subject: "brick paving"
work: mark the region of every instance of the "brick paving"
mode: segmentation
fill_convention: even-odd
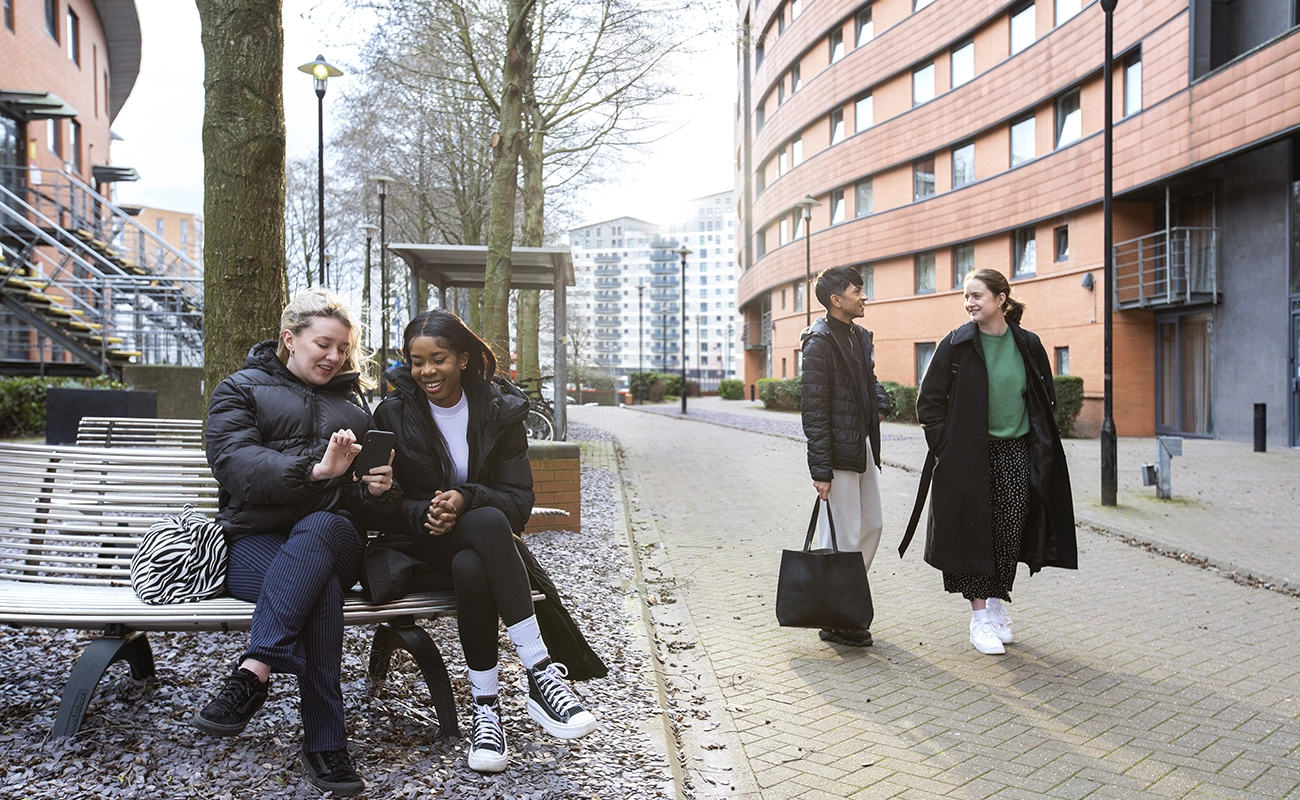
[[[923,563],[919,545],[901,562],[894,551],[911,505],[916,475],[888,467],[881,481],[887,531],[871,575],[877,615],[873,648],[855,649],[822,644],[813,632],[777,627],[772,609],[780,550],[798,546],[812,500],[802,444],[792,439],[620,409],[575,408],[572,418],[617,436],[628,527],[659,668],[685,796],[751,798],[1071,798],[1190,797],[1283,798],[1300,792],[1300,598],[1246,586],[1084,528],[1080,532],[1080,570],[1019,574],[1011,608],[1018,639],[1005,656],[981,656],[966,641],[967,605],[942,591],[940,574]],[[886,459],[910,459],[907,441],[889,441]],[[1152,520],[1156,534],[1171,533]]]

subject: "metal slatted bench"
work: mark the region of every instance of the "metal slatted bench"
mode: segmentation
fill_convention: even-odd
[[[103,447],[151,447],[173,449],[204,449],[203,421],[195,419],[98,417],[82,417],[78,424],[76,444],[80,446]]]
[[[116,661],[126,660],[136,680],[154,676],[154,660],[146,634],[150,631],[232,631],[249,629],[255,604],[229,598],[170,605],[148,605],[139,600],[130,585],[129,564],[146,530],[159,518],[176,513],[187,503],[211,516],[216,510],[218,489],[202,450],[115,449],[63,446],[0,444],[0,466],[7,478],[0,486],[0,624],[103,631],[78,658],[62,696],[53,731],[54,736],[73,736],[80,728],[88,703],[105,671]],[[344,618],[347,625],[377,624],[368,665],[370,679],[376,685],[385,680],[393,651],[403,648],[412,655],[426,680],[443,735],[459,736],[455,703],[445,663],[430,635],[415,621],[455,614],[454,592],[412,594],[391,603],[376,605],[350,594],[344,601]]]

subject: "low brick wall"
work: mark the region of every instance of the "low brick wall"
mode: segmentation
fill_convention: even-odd
[[[536,506],[565,509],[570,516],[536,518],[525,527],[525,534],[544,530],[568,530],[579,532],[581,528],[581,475],[579,447],[576,443],[535,440],[529,440],[529,457],[533,475]]]

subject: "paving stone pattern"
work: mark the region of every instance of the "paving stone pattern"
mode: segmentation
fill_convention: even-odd
[[[1004,656],[981,656],[967,642],[968,605],[943,591],[940,574],[923,563],[920,541],[902,562],[895,551],[914,495],[915,474],[887,467],[881,482],[887,530],[870,577],[877,611],[874,648],[858,649],[823,644],[813,631],[779,628],[772,612],[780,550],[799,546],[813,498],[801,442],[721,426],[611,408],[578,408],[574,420],[614,432],[620,449],[629,528],[642,578],[640,586],[661,660],[685,797],[784,798],[1083,798],[1182,797],[1283,798],[1300,793],[1300,599],[1250,587],[1081,528],[1079,571],[1047,570],[1031,578],[1022,566],[1010,606],[1018,640]]]

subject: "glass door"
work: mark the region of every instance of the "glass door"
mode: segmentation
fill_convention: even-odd
[[[19,168],[22,164],[22,145],[21,127],[17,121],[0,113],[0,185],[12,192],[18,193],[20,185],[20,177]]]
[[[1212,350],[1213,318],[1211,312],[1195,312],[1181,315],[1157,318],[1157,359],[1156,426],[1159,433],[1201,436],[1213,436],[1212,378],[1213,368]]]

